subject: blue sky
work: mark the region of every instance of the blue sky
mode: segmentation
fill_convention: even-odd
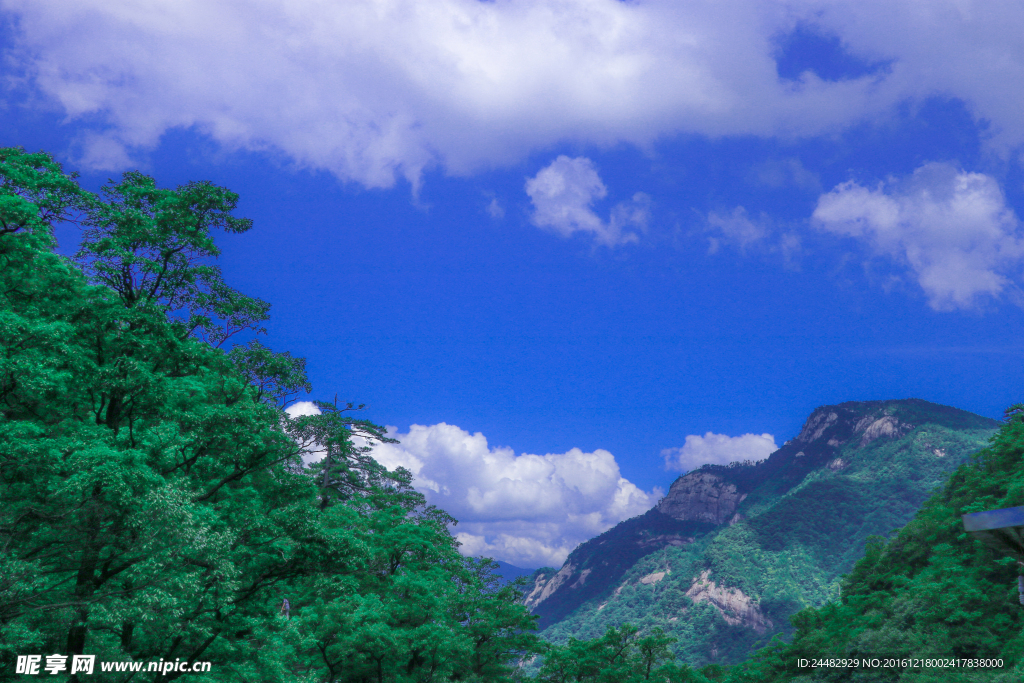
[[[205,178],[241,194],[240,213],[256,222],[250,234],[223,238],[221,266],[235,287],[273,303],[268,345],[307,357],[315,395],[368,403],[367,417],[394,427],[403,444],[378,451],[383,463],[410,467],[430,499],[456,515],[465,550],[528,566],[558,563],[575,544],[651,506],[679,473],[706,461],[761,458],[794,434],[814,407],[842,401],[917,397],[993,416],[1021,398],[1024,150],[1024,9],[979,2],[697,2],[582,0],[299,1],[0,0],[0,35],[3,45],[0,144],[50,151],[92,189],[127,169],[142,169],[167,186]],[[66,249],[77,235],[62,231]]]

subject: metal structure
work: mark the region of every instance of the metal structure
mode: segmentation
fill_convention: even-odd
[[[1024,506],[986,511],[961,515],[965,530],[975,538],[1004,555],[1012,557],[1024,566]],[[1024,606],[1024,576],[1018,576],[1019,603]]]

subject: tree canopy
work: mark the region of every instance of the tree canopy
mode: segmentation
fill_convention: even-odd
[[[244,233],[252,223],[233,215],[238,196],[206,181],[164,190],[143,173],[129,172],[97,194],[86,191],[47,154],[0,149],[0,680],[12,679],[17,654],[93,654],[102,661],[211,661],[210,674],[186,674],[193,681],[380,681],[507,680],[540,646],[517,586],[499,583],[489,562],[463,558],[447,526],[455,521],[425,503],[405,470],[389,472],[369,456],[367,443],[387,440],[385,429],[357,416],[358,405],[319,401],[320,414],[291,418],[283,409],[310,388],[303,359],[272,351],[256,340],[270,305],[231,289],[211,260],[218,255],[214,232]],[[55,253],[54,226],[64,221],[82,226],[82,245],[73,260]],[[184,674],[170,672],[149,680],[170,680]]]

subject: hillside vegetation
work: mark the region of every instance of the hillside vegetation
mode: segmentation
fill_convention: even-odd
[[[888,540],[880,536],[867,537],[865,552],[835,584],[835,591],[818,606],[802,609],[791,617],[789,635],[776,634],[769,644],[733,666],[712,664],[687,674],[725,683],[1014,683],[1024,679],[1024,608],[1018,603],[1017,564],[964,533],[961,514],[1024,505],[1024,406],[1014,406],[990,444],[956,469],[911,519]],[[672,566],[694,568],[693,562],[702,557],[722,562],[740,562],[765,557],[755,544],[759,535],[750,524],[745,532],[736,525],[720,532],[752,543],[731,557],[723,540],[709,541],[704,550],[671,548],[643,559],[628,576],[621,594],[643,632],[663,635],[656,618],[643,623],[641,608],[649,613],[682,608],[705,618],[706,629],[720,628],[720,617],[708,603],[689,603],[681,585],[668,583]],[[769,567],[768,580],[776,583],[769,595],[807,595],[809,583],[779,564]],[[810,514],[804,521],[775,527],[786,538],[813,538],[818,523]],[[673,648],[687,659],[693,656],[687,649],[702,641],[700,626],[688,626]],[[819,659],[856,661],[862,666],[820,667],[799,664]],[[569,638],[567,646],[555,646],[555,652],[571,652],[593,642]],[[601,681],[600,675],[571,679],[541,674],[542,681]],[[864,667],[864,660],[905,660],[892,666]],[[750,571],[744,585],[755,591],[758,572]],[[905,661],[931,658],[946,660],[943,666]],[[840,561],[847,553],[837,541],[831,556]],[[978,660],[996,661],[998,666],[979,669]],[[934,445],[934,428],[928,428],[926,439]],[[740,574],[725,580],[744,581]]]
[[[542,619],[542,637],[556,643],[600,637],[608,628],[630,623],[645,632],[658,628],[678,641],[670,648],[679,659],[697,667],[741,662],[777,635],[789,638],[795,632],[790,617],[806,608],[821,606],[839,599],[843,578],[868,549],[872,553],[879,536],[888,536],[911,520],[930,494],[945,482],[950,472],[985,445],[999,423],[970,413],[917,400],[848,403],[820,408],[811,415],[802,433],[763,462],[706,467],[681,478],[658,507],[613,529],[577,548],[560,571],[562,583],[551,589],[560,577],[551,570],[538,574],[527,602]]]
[[[866,552],[841,583],[842,595],[819,608],[803,610],[793,617],[795,634],[789,645],[778,640],[732,672],[729,681],[801,682],[866,681],[936,682],[983,681],[1006,683],[1024,680],[1024,608],[1018,602],[1016,561],[1000,555],[964,532],[961,514],[1024,505],[1024,423],[1019,405],[1008,411],[1008,420],[991,444],[954,473],[948,481],[892,539],[870,538]],[[826,669],[809,670],[797,668],[799,658],[845,657],[881,657],[918,658],[1003,659],[1002,669],[908,667],[902,670]]]

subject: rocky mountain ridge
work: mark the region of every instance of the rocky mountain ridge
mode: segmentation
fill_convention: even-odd
[[[719,475],[699,470],[675,480],[667,495],[654,507],[657,511],[680,521],[691,520],[700,520],[719,525],[732,517],[740,503],[746,498],[746,494],[739,492],[735,484],[725,481]]]
[[[999,423],[961,410],[914,399],[898,401],[851,402],[820,408],[811,413],[800,432],[762,462],[701,467],[678,478],[661,501],[644,515],[626,521],[578,547],[560,568],[539,570],[528,589],[526,603],[538,617],[546,638],[593,637],[628,614],[633,624],[643,619],[689,640],[706,661],[724,660],[789,626],[788,615],[822,597],[863,548],[863,538],[872,533],[885,534],[911,517],[935,484],[982,445]]]
[[[849,463],[841,458],[832,458],[845,443],[855,440],[858,448],[863,448],[880,438],[898,438],[914,429],[915,425],[888,414],[880,408],[860,417],[850,403],[819,408],[811,414],[798,435],[764,461],[739,465],[766,478],[786,464],[792,466],[797,472],[823,465],[834,470],[844,468]],[[666,496],[656,504],[655,509],[668,516],[678,520],[701,520],[720,525],[728,521],[735,523],[738,508],[750,491],[740,490],[737,483],[747,489],[758,483],[758,476],[737,477],[738,483],[722,473],[721,468],[705,466],[679,477],[671,486]],[[786,462],[790,459],[808,458],[803,464]]]

